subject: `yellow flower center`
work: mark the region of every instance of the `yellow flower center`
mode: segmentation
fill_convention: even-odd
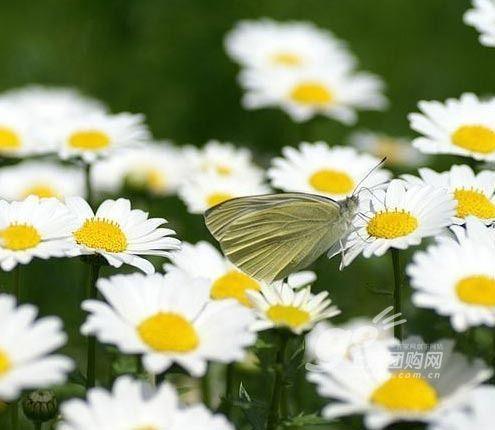
[[[474,276],[469,276],[458,281],[455,287],[458,296],[460,300],[468,304],[484,306],[495,306],[495,279],[485,275],[472,275]]]
[[[5,248],[14,251],[19,251],[32,248],[38,245],[41,241],[41,236],[35,227],[27,224],[21,224],[13,223],[6,228],[0,231],[0,243]]]
[[[12,129],[0,126],[0,151],[4,150],[8,150],[19,149],[21,146],[21,141],[19,137]]]
[[[458,128],[451,136],[453,144],[467,150],[484,154],[492,153],[495,149],[495,131],[483,125],[466,125]]]
[[[472,215],[482,219],[486,219],[495,218],[495,205],[481,192],[473,189],[469,190],[463,189],[462,188],[454,191],[454,196],[458,203],[457,210],[457,217],[463,218]]]
[[[303,62],[302,58],[296,54],[288,52],[280,52],[272,55],[271,59],[274,64],[287,67],[293,67],[300,66]]]
[[[86,130],[73,133],[69,138],[69,146],[75,149],[86,151],[95,151],[103,149],[108,147],[110,143],[110,137],[106,133],[96,130]]]
[[[302,310],[295,306],[289,305],[272,305],[267,311],[267,317],[271,320],[277,325],[282,326],[286,326],[292,328],[297,328],[302,326],[306,324],[310,321],[310,314],[306,311]]]
[[[216,192],[218,193],[213,193],[208,196],[206,200],[206,201],[208,207],[212,207],[225,201],[232,199],[233,197],[231,194],[222,192]]]
[[[227,176],[231,174],[232,173],[232,169],[230,166],[224,165],[217,165],[216,168],[217,173],[222,176]]]
[[[353,179],[347,174],[341,171],[330,169],[321,169],[312,174],[309,180],[311,186],[318,191],[333,194],[347,194],[353,191],[354,185]]]
[[[333,101],[334,97],[331,91],[324,85],[318,82],[309,81],[297,84],[292,90],[290,94],[291,99],[296,102],[302,104],[307,105],[322,106],[327,105]]]
[[[126,178],[130,186],[140,189],[147,189],[153,192],[157,193],[165,189],[167,185],[166,177],[163,171],[155,168],[149,167],[150,168],[137,169],[130,172],[129,173]]]
[[[375,389],[371,396],[371,401],[375,404],[387,409],[394,411],[421,412],[425,412],[433,410],[438,405],[438,396],[434,387],[421,377],[408,372],[400,372],[392,375],[384,384]]]
[[[60,196],[58,192],[51,186],[47,184],[40,183],[31,186],[27,188],[23,191],[21,195],[22,199],[23,199],[31,195],[37,196],[41,198],[53,198],[51,197],[59,198]]]
[[[211,291],[211,297],[216,300],[231,298],[238,300],[241,303],[246,306],[251,306],[250,301],[246,294],[246,290],[252,290],[259,291],[260,287],[259,283],[245,274],[239,271],[233,270],[218,278],[213,284]]]
[[[73,233],[73,235],[77,243],[88,247],[115,253],[124,252],[127,248],[128,242],[125,234],[116,222],[107,219],[94,217],[86,220],[82,226],[78,230]]]
[[[12,365],[9,357],[6,352],[5,352],[0,349],[0,377],[5,374],[11,369]]]
[[[367,229],[368,235],[379,238],[391,239],[399,237],[406,236],[414,231],[418,226],[418,220],[408,212],[401,210],[402,211],[396,210],[388,212],[380,212],[375,214],[372,219],[368,222]]]
[[[135,430],[160,430],[157,427],[153,426],[141,426],[134,429]]]
[[[137,329],[142,341],[156,351],[165,352],[172,352],[183,353],[191,351],[197,348],[199,344],[199,337],[194,327],[190,322],[180,315],[172,312],[159,312],[140,323]]]

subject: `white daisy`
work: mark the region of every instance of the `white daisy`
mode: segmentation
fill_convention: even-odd
[[[72,248],[70,237],[75,220],[65,205],[54,198],[40,199],[36,196],[30,196],[22,201],[16,201],[9,203],[0,199],[0,267],[5,271],[10,271],[18,264],[28,264],[35,257],[45,259],[52,257],[64,257]]]
[[[52,148],[44,144],[37,139],[38,136],[33,128],[32,120],[24,111],[12,104],[4,102],[0,102],[0,157],[22,157],[49,152]]]
[[[387,99],[382,95],[383,83],[378,77],[367,73],[350,73],[346,68],[339,65],[329,67],[322,67],[310,69],[298,70],[291,73],[286,73],[275,71],[244,70],[241,74],[240,81],[246,92],[242,102],[245,109],[256,109],[268,107],[279,107],[289,115],[295,122],[304,122],[319,114],[329,117],[348,125],[354,124],[357,120],[356,110],[382,110],[387,106]]]
[[[310,286],[295,290],[287,283],[283,282],[277,282],[270,285],[263,285],[259,291],[250,289],[245,292],[251,301],[257,316],[257,322],[251,327],[256,331],[261,331],[276,327],[286,328],[297,334],[299,334],[310,329],[319,321],[338,315],[340,312],[336,306],[330,306],[332,302],[328,297],[328,292],[324,291],[315,295],[311,293]]]
[[[270,192],[269,188],[263,184],[259,182],[258,178],[247,177],[245,178],[226,177],[208,172],[198,174],[186,181],[179,189],[179,196],[185,203],[190,213],[202,213],[209,208],[230,199],[243,196],[265,194]]]
[[[84,195],[84,178],[81,171],[72,167],[59,165],[61,164],[45,161],[26,161],[16,165],[3,167],[0,171],[0,198],[10,201],[18,200],[22,200],[30,195],[35,195],[41,198],[55,197],[59,199],[72,196],[80,196]]]
[[[76,118],[61,125],[60,127],[58,140],[59,144],[59,154],[61,158],[66,159],[74,157],[80,157],[87,163],[91,163],[99,158],[107,156],[116,150],[135,146],[150,140],[150,134],[144,122],[144,116],[137,114],[122,113],[115,115],[98,113],[92,115]]]
[[[363,414],[365,426],[370,429],[381,429],[392,423],[400,421],[410,421],[433,422],[444,413],[462,407],[468,400],[473,389],[491,376],[491,372],[480,359],[470,362],[460,354],[452,352],[454,343],[448,339],[435,343],[435,351],[441,352],[441,368],[436,370],[426,365],[419,370],[407,370],[407,366],[397,366],[394,360],[394,352],[383,344],[375,343],[361,349],[361,358],[354,360],[344,360],[337,366],[327,366],[323,363],[314,371],[309,373],[308,379],[316,384],[318,393],[322,396],[336,400],[325,407],[322,413],[325,418],[332,419],[348,415]],[[419,347],[427,347],[419,338],[410,338],[402,346],[396,347],[398,351],[417,351]],[[421,349],[423,355],[427,354],[426,349]]]
[[[495,412],[493,406],[495,403],[495,387],[492,385],[483,385],[471,391],[467,405],[464,409],[460,409],[439,417],[430,429],[433,430],[464,430],[469,428],[479,430],[492,430],[495,417]]]
[[[129,354],[142,354],[144,367],[153,374],[164,372],[174,363],[179,364],[194,376],[201,376],[205,373],[208,360],[225,363],[243,360],[245,353],[245,348],[253,344],[255,336],[249,329],[254,320],[254,316],[250,310],[233,300],[211,301],[209,297],[210,290],[208,282],[200,278],[192,278],[182,273],[175,273],[166,275],[156,274],[147,276],[138,273],[130,275],[118,275],[108,279],[99,279],[97,287],[108,303],[91,300],[83,302],[83,308],[91,313],[82,328],[82,332],[87,335],[94,334],[102,342],[114,344],[123,352]]]
[[[105,258],[111,266],[118,267],[125,263],[136,267],[146,273],[154,273],[154,266],[139,255],[146,255],[168,256],[170,250],[178,249],[180,244],[178,239],[171,237],[175,233],[172,229],[159,227],[167,222],[164,218],[148,218],[148,213],[138,209],[131,209],[131,205],[129,200],[121,198],[117,200],[105,200],[94,213],[88,203],[80,197],[73,197],[66,200],[67,205],[76,218],[75,226],[71,231],[74,248],[71,252],[72,255],[82,255],[99,254]]]
[[[40,388],[66,382],[67,375],[73,368],[73,363],[69,358],[58,355],[48,355],[66,343],[67,338],[62,329],[62,321],[56,317],[46,317],[36,320],[38,311],[34,306],[27,304],[16,306],[16,301],[14,297],[4,294],[0,294],[0,352],[0,400],[11,401],[20,396],[22,390]]]
[[[186,174],[185,163],[177,150],[168,143],[164,142],[159,144],[143,144],[138,148],[124,150],[94,164],[92,171],[92,181],[96,190],[112,193],[118,193],[126,185],[132,188],[143,190],[155,195],[168,195],[174,193],[184,180]]]
[[[374,167],[375,168],[381,160],[367,154],[361,154],[352,148],[338,146],[330,147],[324,141],[314,143],[301,143],[298,148],[288,147],[283,148],[282,152],[284,157],[279,157],[272,160],[272,166],[267,173],[273,187],[286,191],[293,191],[324,195],[337,200],[341,200],[351,195],[355,191],[356,187]],[[360,186],[370,188],[376,185],[384,183],[391,177],[390,172],[381,169],[372,172]]]
[[[196,244],[182,243],[180,250],[171,253],[170,259],[172,264],[167,263],[163,266],[166,272],[171,273],[175,271],[184,272],[190,276],[195,277],[199,277],[208,281],[210,290],[210,297],[215,300],[219,300],[232,298],[246,306],[250,306],[251,302],[246,294],[246,290],[252,290],[259,291],[261,288],[261,283],[247,275],[238,269],[211,244],[205,241],[201,241]],[[294,288],[298,288],[311,283],[316,279],[316,275],[312,271],[293,273],[288,279],[288,283]]]
[[[473,217],[468,217],[466,224],[466,232],[462,231],[457,240],[443,238],[440,243],[429,247],[426,251],[418,252],[414,255],[412,262],[406,269],[411,281],[411,286],[416,290],[411,299],[416,306],[434,309],[438,314],[450,317],[451,324],[456,331],[464,331],[470,327],[482,325],[495,326],[495,270],[493,263],[495,256],[495,232],[492,228],[484,226],[480,221]]]
[[[386,158],[386,164],[394,166],[404,166],[409,167],[421,165],[426,162],[426,156],[413,147],[409,139],[401,137],[393,137],[383,133],[372,132],[368,131],[359,131],[351,134],[349,138],[349,143],[360,150],[371,154],[380,159]]]
[[[190,177],[194,177],[197,172],[207,172],[224,177],[236,177],[242,179],[249,177],[261,182],[263,178],[263,171],[257,166],[253,162],[251,151],[246,148],[239,148],[228,142],[221,142],[214,140],[209,140],[204,147],[200,148],[189,146],[183,150],[184,163],[188,168]]]
[[[436,188],[447,190],[452,193],[457,203],[455,222],[460,224],[464,223],[466,217],[471,216],[475,216],[487,224],[491,224],[495,219],[495,173],[488,170],[475,174],[469,166],[465,165],[455,165],[451,167],[450,171],[438,173],[428,168],[423,168],[418,170],[419,178],[412,175],[403,175],[402,177],[408,184],[421,185],[430,185]]]
[[[481,33],[479,39],[481,44],[491,47],[495,46],[495,0],[472,0],[473,9],[467,11],[464,16],[464,22],[469,25],[475,27],[477,31]]]
[[[277,22],[266,18],[255,21],[240,21],[227,35],[225,41],[225,47],[228,54],[236,61],[244,66],[265,70],[276,69],[289,71],[322,65],[332,65],[337,64],[351,69],[356,62],[344,43],[337,39],[328,31],[320,29],[308,22]]]
[[[375,190],[370,200],[361,199],[360,213],[354,220],[354,230],[349,236],[346,243],[346,250],[343,261],[343,265],[348,265],[361,251],[366,259],[373,255],[382,257],[389,248],[404,249],[419,244],[423,238],[437,235],[446,227],[452,224],[456,208],[456,202],[451,194],[442,189],[426,186],[413,186],[407,189],[401,180],[392,180],[386,190]]]
[[[235,430],[234,426],[222,415],[218,414],[214,414],[202,405],[196,405],[190,407],[184,408],[178,416],[171,430],[217,430]],[[168,430],[167,428],[162,430]]]
[[[448,99],[444,104],[437,101],[421,101],[418,105],[422,113],[413,113],[409,115],[410,127],[423,135],[413,140],[413,145],[424,153],[443,154],[447,153],[471,157],[477,160],[495,161],[495,99],[484,101],[479,100],[474,94],[466,93],[458,99]]]

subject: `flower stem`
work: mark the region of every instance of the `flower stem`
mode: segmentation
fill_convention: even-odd
[[[33,426],[35,430],[41,430],[42,428],[42,422],[38,421],[34,421],[36,422],[33,422]]]
[[[11,419],[11,426],[12,430],[18,430],[19,426],[19,418],[18,401],[13,402],[10,407]]]
[[[96,353],[96,338],[93,336],[88,337],[87,352],[87,362],[86,385],[86,389],[89,389],[95,387],[95,375]],[[88,285],[87,292],[87,299],[96,299],[97,295],[96,282],[98,278],[101,266],[98,261],[95,260],[90,262],[89,267]]]
[[[392,259],[394,278],[394,314],[402,313],[402,284],[401,280],[402,276],[400,262],[399,250],[391,248],[391,253]],[[401,341],[403,340],[403,335],[402,324],[394,325],[394,337]]]
[[[86,199],[90,207],[94,209],[93,206],[93,192],[91,178],[91,164],[89,163],[85,163],[84,166],[85,181],[86,193]]]
[[[285,391],[286,389],[285,360],[289,337],[289,332],[281,331],[279,335],[280,339],[275,364],[275,378],[272,395],[270,409],[269,408],[266,430],[276,430],[281,420],[285,418],[287,411],[285,402],[287,399]]]
[[[20,300],[20,266],[19,264],[13,269],[12,278],[13,288],[13,292],[15,296],[18,304]],[[17,400],[11,404],[11,422],[12,430],[17,430],[19,423],[19,411],[18,402]]]

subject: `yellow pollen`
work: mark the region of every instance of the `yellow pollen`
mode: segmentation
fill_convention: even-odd
[[[208,207],[212,207],[225,201],[229,200],[233,198],[233,197],[230,193],[216,192],[218,193],[213,193],[208,196],[206,200],[206,201]]]
[[[286,326],[292,328],[297,328],[306,324],[310,321],[310,314],[306,311],[302,310],[297,307],[289,305],[272,305],[267,311],[267,317],[273,321],[276,325],[281,326]]]
[[[368,235],[379,238],[391,239],[406,236],[414,231],[418,226],[418,220],[408,212],[401,210],[402,211],[395,210],[388,212],[380,212],[375,214],[372,219],[368,222],[367,229]]]
[[[91,248],[116,253],[125,251],[128,245],[126,236],[120,227],[116,222],[107,219],[94,217],[86,220],[82,226],[78,230],[73,233],[73,235],[77,243]]]
[[[300,66],[303,62],[302,58],[296,54],[288,52],[280,52],[275,54],[271,58],[273,63],[277,65],[288,67],[293,67]]]
[[[492,153],[495,149],[495,131],[483,125],[466,125],[458,128],[451,136],[453,144],[467,150],[484,154]]]
[[[217,173],[222,176],[227,176],[231,174],[232,173],[232,169],[230,166],[224,165],[217,165],[216,168]]]
[[[341,171],[330,169],[321,169],[311,175],[309,182],[312,187],[318,191],[333,194],[347,194],[353,191],[354,185],[353,179],[347,174]]]
[[[419,412],[425,412],[433,410],[438,405],[438,396],[435,388],[428,383],[425,379],[417,375],[407,372],[401,372],[393,374],[384,384],[375,389],[371,396],[371,401],[375,404],[392,411]]]
[[[72,148],[81,150],[86,151],[94,151],[103,149],[108,147],[110,143],[110,138],[106,133],[96,130],[86,130],[73,133],[69,138],[69,144]]]
[[[259,283],[245,274],[239,271],[233,270],[218,278],[213,284],[211,291],[211,297],[216,300],[231,298],[235,299],[245,306],[251,306],[250,301],[246,294],[246,290],[252,290],[259,291],[260,287]]]
[[[5,374],[11,369],[12,365],[9,357],[6,352],[5,352],[0,349],[0,377]]]
[[[474,275],[462,279],[458,281],[455,287],[456,288],[456,292],[460,300],[469,304],[483,306],[495,306],[495,278],[484,275]]]
[[[59,198],[60,196],[58,192],[50,185],[46,184],[39,183],[31,186],[25,189],[22,193],[21,198],[25,198],[31,195],[37,196],[41,198],[53,198],[51,197]]]
[[[464,218],[470,215],[485,219],[495,218],[495,205],[480,191],[474,190],[472,189],[468,190],[460,188],[454,191],[454,196],[458,203],[457,210],[457,217]]]
[[[175,313],[169,312],[164,313],[160,312],[148,318],[139,324],[137,329],[142,341],[156,351],[165,352],[172,352],[183,353],[191,351],[197,348],[199,344],[199,337],[194,327],[190,322],[180,315]]]
[[[0,231],[0,244],[5,248],[14,251],[20,251],[32,248],[38,245],[41,241],[41,237],[36,228],[30,225],[13,223],[6,228]]]
[[[18,136],[12,129],[0,126],[0,152],[4,150],[13,150],[21,148],[21,141]]]
[[[294,101],[301,104],[308,105],[319,106],[319,107],[330,104],[334,99],[332,92],[324,85],[318,82],[308,81],[297,84],[292,90],[290,94],[290,98]]]

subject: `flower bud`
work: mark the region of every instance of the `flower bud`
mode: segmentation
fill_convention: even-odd
[[[46,422],[56,417],[58,412],[58,403],[54,393],[48,390],[37,390],[26,395],[23,399],[22,404],[23,412],[29,420],[36,422]]]

